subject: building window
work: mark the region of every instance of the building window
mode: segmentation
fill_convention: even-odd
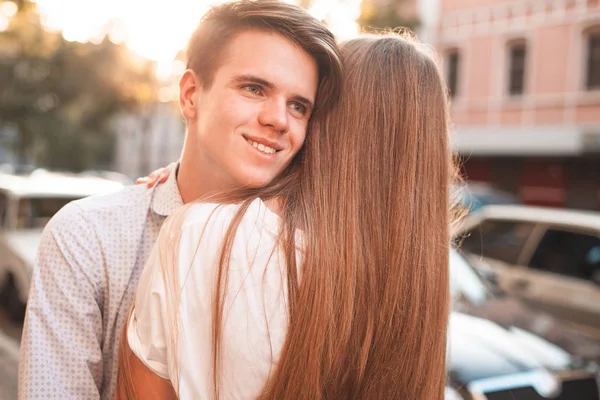
[[[526,47],[525,43],[515,43],[509,47],[509,82],[508,91],[511,96],[517,95],[521,95],[524,93],[525,79],[526,51]]]
[[[588,48],[587,55],[587,70],[586,89],[591,90],[600,89],[600,32],[594,32],[589,34],[587,44]]]
[[[447,69],[447,83],[451,98],[452,97],[456,97],[458,93],[458,78],[460,63],[460,56],[459,52],[455,50],[456,51],[449,52],[447,56],[447,60],[448,64]]]

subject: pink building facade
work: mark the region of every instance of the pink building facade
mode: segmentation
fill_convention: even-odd
[[[462,156],[467,179],[487,182],[518,195],[524,203],[600,210],[600,0],[428,0],[421,13],[427,15],[424,34],[443,57],[445,72],[452,95],[453,143]]]

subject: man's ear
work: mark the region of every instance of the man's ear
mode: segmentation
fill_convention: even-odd
[[[189,69],[184,72],[179,81],[179,103],[181,112],[186,120],[193,119],[196,117],[196,105],[198,93],[201,88],[201,83],[199,78],[195,72]]]

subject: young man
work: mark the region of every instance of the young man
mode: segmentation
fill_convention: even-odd
[[[19,375],[19,399],[112,399],[114,395],[119,337],[131,306],[138,279],[163,222],[172,211],[184,203],[237,188],[255,188],[265,186],[286,169],[302,146],[311,116],[336,100],[341,75],[340,59],[333,36],[325,27],[300,8],[274,0],[242,1],[218,6],[209,11],[191,38],[188,49],[188,68],[180,80],[180,108],[187,122],[186,139],[181,159],[166,183],[150,190],[142,186],[129,187],[115,194],[85,199],[69,204],[56,215],[45,229],[33,274],[23,335]]]

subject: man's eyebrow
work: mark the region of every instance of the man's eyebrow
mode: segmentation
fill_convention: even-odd
[[[260,85],[269,89],[275,89],[276,85],[273,83],[266,80],[253,75],[240,75],[233,78],[232,79],[232,83],[238,84],[243,83],[251,83],[255,84]]]
[[[271,90],[276,89],[276,85],[273,83],[266,80],[253,75],[240,75],[232,78],[232,83],[236,84],[247,83],[256,84],[262,86]],[[300,95],[293,96],[293,100],[306,104],[304,105],[313,110],[314,105],[312,101],[305,97]]]

